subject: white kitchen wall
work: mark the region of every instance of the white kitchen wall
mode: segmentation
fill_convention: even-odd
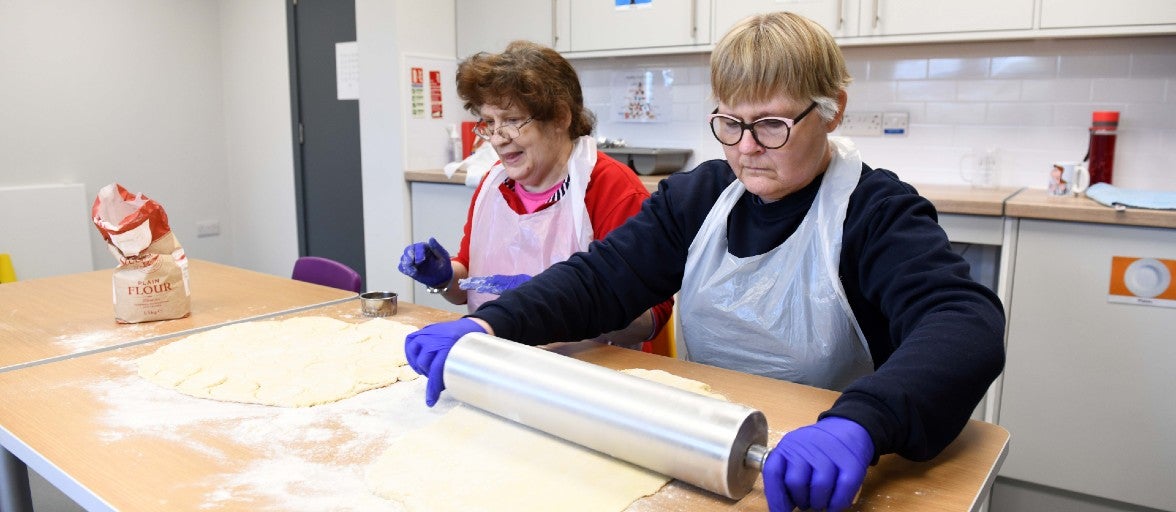
[[[90,200],[101,186],[115,181],[158,200],[168,211],[172,227],[190,256],[278,275],[288,275],[298,254],[294,195],[285,1],[131,0],[0,0],[0,188],[62,183],[82,183]],[[409,281],[395,270],[395,259],[409,241],[407,187],[403,179],[402,105],[406,83],[399,74],[402,53],[452,58],[456,51],[453,3],[404,0],[356,0],[363,94],[361,105],[368,286],[407,290]],[[117,264],[93,229],[89,232],[94,269],[112,268]],[[197,222],[220,221],[220,236],[196,237]],[[70,205],[82,216],[88,217],[88,205]]]
[[[1120,110],[1121,116],[1113,184],[1123,187],[1176,190],[1176,153],[1170,149],[1176,142],[1176,36],[1045,40],[843,48],[854,82],[850,85],[848,111],[902,111],[911,114],[908,137],[854,137],[868,165],[891,169],[909,183],[964,184],[959,161],[969,150],[999,149],[1002,166],[999,185],[1044,188],[1051,161],[1080,159],[1085,155],[1092,110]],[[625,139],[630,145],[691,148],[696,152],[687,169],[706,159],[723,157],[720,147],[706,128],[705,117],[715,106],[710,98],[708,54],[573,60],[585,87],[586,101],[598,116],[597,136]],[[666,123],[628,123],[611,120],[612,75],[637,69],[673,69],[675,80],[672,113]]]
[[[232,244],[232,260],[222,262],[249,269],[281,276],[289,276],[299,253],[293,163],[294,157],[285,1],[280,0],[248,1],[220,0],[223,86],[225,128],[223,145],[226,156],[228,187],[224,192],[229,198],[230,212],[221,224]]]
[[[20,186],[53,183],[81,183],[91,201],[100,187],[116,181],[161,203],[169,215],[173,231],[192,257],[231,263],[229,185],[226,164],[219,3],[202,0],[113,0],[98,2],[75,0],[0,1],[0,186]],[[94,229],[90,229],[94,269],[113,268],[116,263]],[[218,237],[196,238],[196,222],[219,219],[226,234]]]
[[[405,146],[405,118],[410,100],[408,75],[403,66],[404,56],[452,58],[456,52],[454,2],[421,2],[413,0],[356,0],[357,36],[359,46],[361,94],[360,106],[365,244],[368,289],[403,291],[412,289],[412,280],[396,271],[396,264],[405,246],[410,243],[411,227],[408,187],[404,179],[404,169],[412,149]],[[438,141],[443,144],[447,137],[443,131],[438,131]],[[439,161],[434,164],[439,168],[445,162]]]

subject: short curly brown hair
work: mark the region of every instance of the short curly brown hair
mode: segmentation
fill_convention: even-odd
[[[572,139],[591,134],[595,124],[595,116],[584,106],[582,89],[576,72],[569,62],[553,49],[528,41],[512,41],[501,54],[480,52],[465,59],[459,64],[457,72],[457,89],[466,110],[478,117],[480,107],[490,104],[503,108],[515,105],[523,107],[532,118],[541,121],[550,121],[560,118],[565,108],[571,119],[569,134]]]

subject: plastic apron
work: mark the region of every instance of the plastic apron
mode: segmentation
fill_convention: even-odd
[[[727,216],[747,188],[737,179],[719,197],[689,248],[682,287],[679,293],[679,351],[687,360],[839,391],[853,380],[874,370],[872,357],[838,278],[843,226],[849,197],[859,181],[862,162],[856,149],[849,140],[830,137],[835,152],[813,204],[795,232],[782,245],[764,254],[745,258],[734,257],[727,251]]]
[[[575,252],[586,251],[593,238],[593,231],[585,203],[585,194],[597,157],[596,142],[591,136],[577,138],[567,164],[570,180],[566,193],[554,204],[532,213],[520,215],[509,206],[498,187],[507,179],[505,167],[500,163],[491,168],[475,202],[472,218],[469,276],[474,277],[481,276],[526,274],[534,276],[554,264],[566,260]],[[467,295],[468,311],[473,312],[484,302],[495,299],[497,295],[471,291]]]

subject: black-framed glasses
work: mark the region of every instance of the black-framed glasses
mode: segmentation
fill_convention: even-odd
[[[734,146],[740,142],[745,131],[750,131],[753,138],[759,145],[767,149],[776,149],[785,145],[790,137],[791,128],[797,124],[818,105],[815,101],[794,119],[779,117],[764,117],[745,124],[742,120],[726,114],[719,114],[717,107],[708,118],[713,135],[720,143],[729,146]]]
[[[472,129],[473,133],[484,140],[489,141],[495,133],[508,141],[510,141],[518,137],[522,128],[534,120],[533,116],[526,119],[513,123],[505,123],[496,127],[488,125],[485,120],[479,120]]]

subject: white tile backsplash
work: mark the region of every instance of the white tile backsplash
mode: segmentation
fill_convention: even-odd
[[[987,107],[985,103],[941,102],[929,102],[926,106],[926,122],[937,124],[965,125],[974,124],[981,124],[985,123]]]
[[[968,102],[980,101],[984,102],[993,101],[1016,101],[1020,99],[1022,85],[1020,81],[1012,80],[962,80],[956,82],[957,100]]]
[[[1086,78],[1127,77],[1130,69],[1130,54],[1108,54],[1090,55],[1064,55],[1059,57],[1058,66],[1058,78]]]
[[[1166,128],[1170,131],[1173,120],[1176,116],[1176,103],[1168,102],[1166,103],[1130,103],[1121,113],[1121,119],[1126,118],[1131,120],[1131,125],[1124,125],[1121,121],[1121,130],[1125,136],[1135,134],[1157,132],[1162,133]],[[1176,145],[1176,136],[1167,140],[1168,150],[1174,150]],[[1176,174],[1176,168],[1172,171]]]
[[[997,103],[989,103],[984,125],[1038,126],[1048,126],[1052,124],[1053,110],[1053,105],[1046,103],[1017,103],[1013,102]]]
[[[935,79],[966,79],[987,78],[990,65],[990,58],[984,57],[982,58],[933,58],[928,60],[928,78]]]
[[[1058,56],[1046,55],[1039,56],[1029,55],[1020,55],[1018,56],[1002,56],[992,57],[989,76],[993,78],[1009,79],[1016,78],[1053,78],[1057,76]]]
[[[900,101],[952,101],[958,98],[956,81],[928,80],[914,80],[912,81],[898,81],[896,95]]]
[[[864,103],[871,102],[893,102],[897,100],[897,82],[891,81],[880,82],[860,81],[855,81],[850,84],[849,89],[849,94],[856,99],[858,99]]]
[[[870,61],[868,68],[868,79],[872,81],[883,80],[921,80],[928,77],[928,59],[902,59],[890,61],[885,60],[879,61]]]
[[[1076,102],[1085,102],[1090,101],[1092,93],[1092,80],[1088,79],[1031,79],[1015,81],[1021,84],[1021,101]]]
[[[1176,52],[1167,47],[1167,51],[1162,53],[1140,53],[1132,54],[1131,59],[1130,76],[1134,78],[1161,77],[1171,77],[1176,76]]]
[[[1122,187],[1176,190],[1176,100],[1176,36],[1136,37],[850,47],[843,49],[853,80],[849,88],[849,111],[904,111],[910,114],[910,129],[907,137],[855,137],[868,165],[891,169],[910,182],[921,183],[965,184],[958,163],[967,152],[995,146],[1001,153],[1000,185],[1044,188],[1050,162],[1058,160],[1078,160],[1085,154],[1092,110],[1120,110],[1121,117],[1113,183]],[[705,117],[713,108],[709,84],[709,54],[586,59],[572,61],[581,75],[586,101],[599,117],[596,135],[625,139],[630,145],[692,148],[694,153],[686,168],[712,158],[722,158],[721,148],[706,128]],[[672,120],[664,123],[622,123],[608,119],[612,73],[651,67],[673,68],[677,82],[674,92]]]
[[[1092,80],[1092,100],[1099,102],[1145,103],[1160,102],[1164,100],[1166,80],[1158,78],[1106,78]]]

